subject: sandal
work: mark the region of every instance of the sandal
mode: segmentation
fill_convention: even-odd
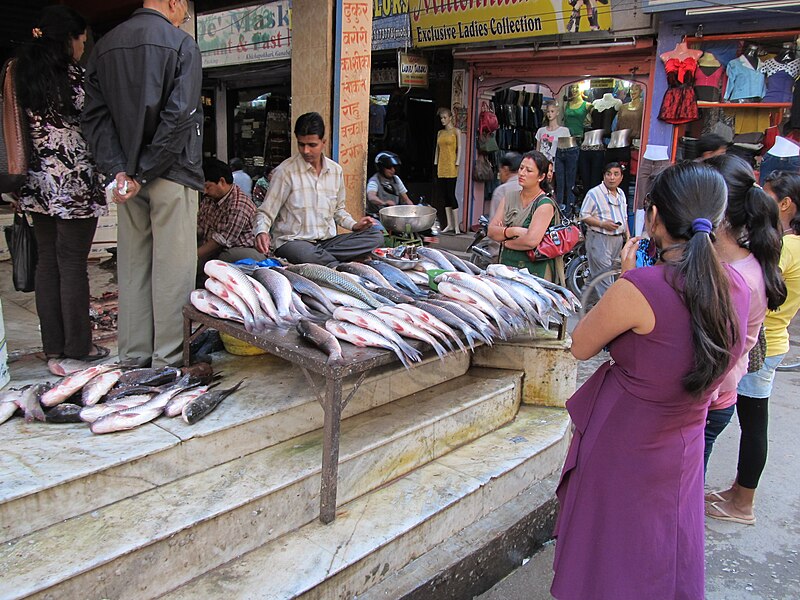
[[[90,353],[79,359],[86,362],[92,362],[100,360],[105,358],[110,355],[110,349],[93,343],[93,352]]]
[[[711,518],[719,520],[732,522],[747,525],[753,525],[757,522],[755,516],[751,517],[740,517],[732,515],[721,506],[722,502],[711,502],[706,504],[705,511],[705,515]]]

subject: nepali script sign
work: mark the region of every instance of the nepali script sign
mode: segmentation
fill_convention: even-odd
[[[565,0],[409,0],[409,11],[413,46],[418,47],[452,45],[476,42],[489,42],[568,33],[568,25],[574,12],[578,12],[577,19],[583,19],[581,30],[588,30],[587,22],[588,14],[583,2],[579,0],[574,8]],[[597,3],[600,29],[608,29],[611,24],[610,6]]]
[[[202,54],[203,68],[272,60],[287,59],[291,57],[291,1],[281,0],[276,2],[244,7],[226,11],[197,15],[197,41]]]

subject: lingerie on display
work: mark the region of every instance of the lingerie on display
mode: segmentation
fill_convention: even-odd
[[[725,70],[721,65],[711,66],[707,66],[699,65],[695,73],[695,86],[696,98],[698,101],[711,102],[720,102],[722,98],[725,76]]]
[[[699,114],[694,87],[694,75],[697,68],[697,62],[694,58],[688,57],[682,60],[673,57],[665,62],[665,70],[667,75],[668,89],[665,94],[658,117],[661,120],[674,125],[687,123],[699,119]]]

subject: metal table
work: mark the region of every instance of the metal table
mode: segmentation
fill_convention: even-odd
[[[335,519],[337,488],[341,414],[344,409],[363,381],[368,371],[374,368],[400,361],[392,351],[375,348],[358,348],[350,344],[342,344],[343,362],[336,364],[328,364],[326,354],[304,341],[294,329],[271,329],[256,335],[247,332],[241,324],[232,321],[215,318],[199,311],[190,304],[183,307],[184,329],[183,362],[187,367],[190,363],[190,342],[207,327],[211,327],[297,365],[305,375],[324,411],[324,430],[320,499],[320,520],[327,524]],[[348,376],[361,374],[348,396],[343,398],[343,379]],[[324,394],[311,378],[311,371],[325,378]],[[417,348],[424,349],[423,343],[414,343]]]

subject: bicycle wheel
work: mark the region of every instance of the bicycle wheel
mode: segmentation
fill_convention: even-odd
[[[621,273],[621,269],[615,268],[604,272],[592,278],[585,286],[580,297],[581,303],[580,316],[581,318],[600,300],[596,293],[596,289],[603,280],[609,277],[613,277],[613,281],[617,280]]]

